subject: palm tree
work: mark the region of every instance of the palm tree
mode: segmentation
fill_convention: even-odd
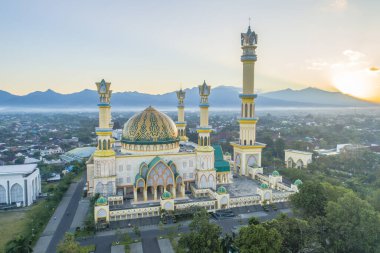
[[[14,239],[13,239],[7,243],[6,248],[6,253],[32,253],[33,251],[32,246],[31,248],[31,243],[28,239],[21,235],[19,235]]]
[[[231,247],[233,243],[233,239],[231,235],[229,234],[224,234],[226,235],[222,238],[221,242],[222,252],[225,253],[229,253]]]

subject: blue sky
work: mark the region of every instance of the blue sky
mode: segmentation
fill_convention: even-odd
[[[256,72],[256,88],[259,92],[288,88],[298,89],[310,86],[332,90],[338,89],[350,94],[360,92],[354,83],[347,85],[353,79],[368,86],[367,93],[379,90],[380,41],[379,24],[380,1],[374,0],[245,0],[227,1],[220,0],[196,1],[101,1],[95,0],[73,1],[10,1],[2,2],[0,10],[1,51],[0,72],[0,89],[22,95],[35,90],[52,89],[62,93],[70,93],[87,88],[94,89],[94,82],[104,78],[111,83],[115,91],[137,91],[151,93],[164,93],[182,87],[192,87],[201,83],[204,79],[213,86],[222,85],[240,86],[242,77],[240,39],[240,32],[246,31],[250,16],[253,29],[259,34],[258,57]]]

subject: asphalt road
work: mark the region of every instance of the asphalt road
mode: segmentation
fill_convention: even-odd
[[[48,247],[47,252],[56,252],[57,245],[58,245],[60,241],[64,238],[64,234],[68,231],[73,220],[75,214],[78,207],[79,201],[81,198],[83,193],[83,189],[85,184],[85,174],[84,174],[79,182],[76,186],[76,188],[73,194],[72,195],[68,205],[65,211],[65,214],[61,220],[56,230],[53,235]]]

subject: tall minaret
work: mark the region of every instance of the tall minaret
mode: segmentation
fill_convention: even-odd
[[[198,136],[198,145],[196,149],[197,164],[196,177],[196,186],[199,188],[209,188],[216,189],[216,171],[214,167],[214,150],[210,142],[210,133],[213,131],[208,121],[208,110],[209,106],[208,101],[208,96],[210,95],[211,87],[205,82],[199,86],[200,101],[199,108],[200,106],[200,124],[197,128]]]
[[[97,149],[94,156],[100,156],[102,157],[107,156],[111,156],[115,155],[115,153],[111,146],[112,131],[113,125],[111,117],[111,109],[110,100],[112,92],[110,88],[111,83],[106,82],[104,79],[96,83],[97,89],[99,96],[99,101],[98,105],[99,109],[99,127],[96,128],[96,132],[98,141]]]
[[[211,90],[211,86],[207,85],[205,81],[202,85],[199,85],[199,92],[201,100],[199,105],[200,109],[200,124],[197,130],[199,136],[198,139],[198,145],[201,146],[209,146],[211,145],[210,140],[211,126],[209,126],[208,117],[208,110],[209,106],[208,101],[208,97],[210,94]]]
[[[258,119],[255,116],[255,99],[257,96],[254,92],[254,69],[257,58],[256,52],[257,44],[257,35],[249,26],[246,33],[241,33],[241,46],[243,53],[241,57],[241,61],[243,64],[243,92],[239,96],[241,99],[241,112],[239,120],[240,133],[239,142],[237,143],[232,143],[234,150],[235,171],[241,175],[248,175],[248,167],[261,167],[261,151],[265,144],[257,143],[255,142],[256,136],[256,123]]]
[[[180,90],[176,92],[178,100],[178,107],[177,105],[178,111],[178,116],[176,124],[178,131],[178,135],[181,141],[188,141],[188,137],[186,135],[186,124],[184,112],[184,107],[185,91],[182,90],[182,87]]]

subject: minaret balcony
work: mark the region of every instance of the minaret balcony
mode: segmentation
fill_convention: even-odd
[[[257,56],[255,55],[242,55],[241,57],[241,61],[257,61]]]
[[[245,94],[241,93],[240,95],[239,93],[239,98],[252,98],[256,99],[258,96],[257,94]]]
[[[209,103],[200,103],[199,106],[200,107],[204,108],[202,107],[206,108],[209,107]]]
[[[110,106],[110,103],[105,102],[101,102],[97,104],[99,107],[106,107]]]
[[[104,128],[96,127],[95,130],[97,135],[105,135],[112,134],[113,129],[111,128]]]

